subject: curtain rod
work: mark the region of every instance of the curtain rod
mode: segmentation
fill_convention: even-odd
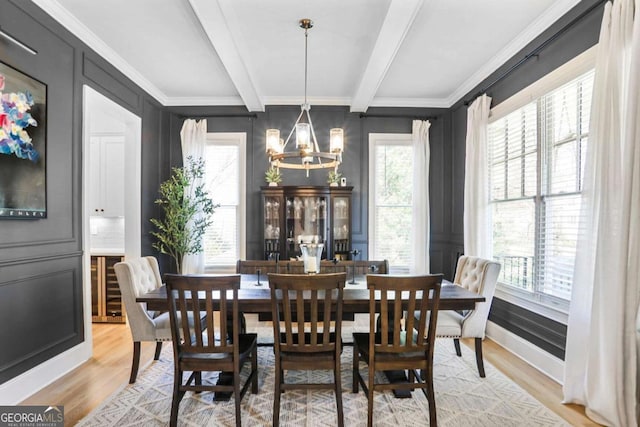
[[[467,106],[479,96],[487,92],[491,88],[508,76],[531,58],[537,57],[539,52],[541,51],[575,25],[603,4],[610,0],[601,0],[591,6],[580,14],[547,39],[532,51],[512,66],[506,70],[496,78],[482,90],[478,91],[470,100],[466,100],[462,103]]]
[[[213,115],[198,116],[182,115],[179,117],[186,119],[202,120],[212,118],[257,118],[257,114],[253,113],[254,114],[246,113],[240,113],[236,114],[211,114]]]
[[[360,113],[359,117],[362,118],[403,118],[415,120],[438,120],[438,116],[427,116],[405,115],[380,114],[372,114]]]

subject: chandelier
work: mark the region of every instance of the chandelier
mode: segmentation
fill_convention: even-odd
[[[304,29],[305,41],[304,95],[304,102],[301,106],[301,111],[292,128],[286,140],[280,139],[280,131],[276,129],[266,129],[266,152],[269,157],[269,161],[272,167],[279,168],[306,170],[308,178],[310,169],[321,169],[334,168],[336,171],[342,160],[342,153],[344,148],[343,129],[339,128],[330,129],[329,142],[329,152],[323,152],[319,149],[310,114],[310,106],[307,100],[307,48],[308,30],[313,27],[313,22],[309,19],[300,19],[300,27]],[[295,151],[285,151],[285,150],[295,130]]]

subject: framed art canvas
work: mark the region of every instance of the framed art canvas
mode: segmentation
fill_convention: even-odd
[[[0,61],[0,218],[26,219],[47,218],[46,194],[46,139],[47,85],[5,64]]]

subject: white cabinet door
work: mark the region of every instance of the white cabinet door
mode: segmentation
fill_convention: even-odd
[[[103,201],[104,209],[103,216],[112,217],[117,217],[124,216],[124,188],[125,184],[124,175],[124,163],[125,159],[124,152],[124,141],[123,137],[102,137],[102,164],[104,172],[104,196]]]
[[[93,216],[99,216],[102,214],[101,209],[103,209],[102,204],[102,196],[103,192],[101,188],[102,179],[101,154],[101,141],[100,137],[91,136],[90,140],[89,161],[89,183],[88,185],[90,189],[89,194],[89,213]]]
[[[90,141],[90,169],[89,174],[91,191],[90,192],[89,208],[90,214],[107,217],[115,217],[124,216],[124,162],[125,158],[124,147],[124,137],[119,135],[97,136],[93,135]]]

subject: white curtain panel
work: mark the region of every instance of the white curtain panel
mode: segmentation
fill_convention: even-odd
[[[409,271],[413,274],[422,274],[429,273],[430,269],[429,251],[430,231],[429,177],[430,153],[429,131],[430,121],[413,120],[412,127],[413,167],[413,178],[412,201],[413,205],[412,226],[412,257]]]
[[[465,255],[482,257],[486,259],[492,259],[492,238],[491,215],[489,203],[488,145],[488,126],[491,98],[485,94],[476,99],[470,106],[467,113],[466,155],[465,160],[464,207],[463,215],[464,245]]]
[[[598,423],[613,426],[638,426],[638,365],[636,322],[640,292],[640,113],[638,103],[640,96],[640,24],[632,15],[640,12],[640,1],[616,0],[605,5],[596,64],[589,140],[587,147],[580,232],[574,273],[565,362],[564,402],[584,404],[588,416]]]
[[[187,165],[189,156],[196,160],[204,158],[207,132],[207,120],[202,120],[198,121],[191,119],[187,119],[183,124],[181,131],[181,142],[183,165]],[[182,261],[182,274],[199,274],[204,272],[204,252],[200,253],[185,255]],[[194,181],[190,187],[185,191],[189,192],[192,191],[192,188],[200,183]],[[198,213],[195,219],[198,218]]]

